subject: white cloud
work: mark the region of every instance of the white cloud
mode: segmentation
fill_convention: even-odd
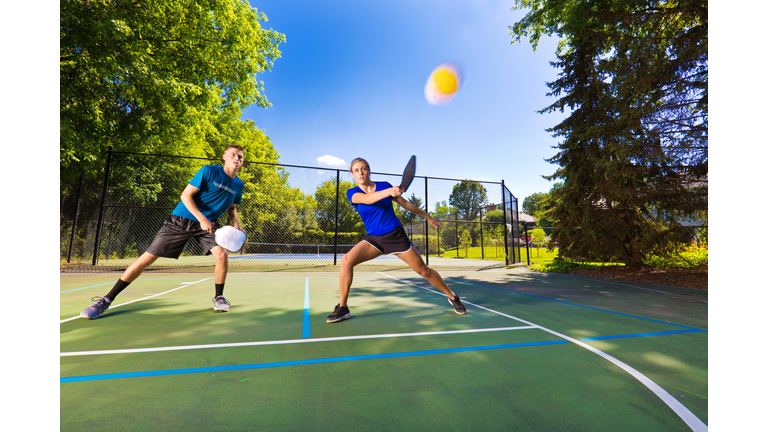
[[[322,164],[330,166],[346,166],[347,164],[344,160],[334,156],[329,155],[325,155],[321,157],[316,158],[318,159],[316,160]]]

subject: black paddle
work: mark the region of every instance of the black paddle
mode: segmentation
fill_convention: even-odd
[[[414,154],[410,159],[404,170],[400,187],[402,193],[403,195],[410,185],[414,177],[416,168],[416,158]]]

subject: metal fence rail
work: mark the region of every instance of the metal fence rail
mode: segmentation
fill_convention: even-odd
[[[346,190],[357,185],[347,170],[270,163],[246,162],[237,175],[245,184],[242,202],[238,207],[238,220],[249,237],[241,250],[230,254],[230,269],[235,271],[269,267],[308,267],[340,264],[340,258],[364,237],[365,231],[361,219],[347,199]],[[162,223],[179,201],[181,193],[195,173],[204,165],[219,165],[221,160],[164,155],[110,151],[106,157],[102,184],[79,184],[72,189],[78,192],[61,198],[60,254],[63,272],[123,269],[147,249]],[[520,262],[520,238],[517,200],[503,183],[417,176],[404,197],[441,221],[441,228],[431,227],[426,220],[394,206],[414,245],[429,265],[476,268]],[[196,242],[190,241],[178,260],[160,258],[150,269],[186,269],[213,266],[213,257],[205,256]],[[399,184],[400,175],[372,172],[372,180]],[[484,196],[461,195],[460,184],[476,183]],[[368,263],[373,265],[396,266],[406,265],[394,257],[380,257]],[[230,223],[224,214],[218,221],[222,225]],[[450,205],[459,198],[463,205]]]

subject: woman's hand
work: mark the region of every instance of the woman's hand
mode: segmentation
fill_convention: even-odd
[[[429,224],[436,228],[440,227],[442,226],[441,222],[434,218],[434,217],[427,215],[426,218]]]

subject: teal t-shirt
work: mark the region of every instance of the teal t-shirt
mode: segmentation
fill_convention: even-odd
[[[211,165],[202,167],[190,181],[190,185],[197,187],[199,191],[192,196],[198,208],[208,220],[213,221],[219,218],[233,203],[237,205],[241,202],[244,184],[239,178],[230,178],[224,171],[222,166]],[[187,209],[183,202],[179,202],[171,214],[193,220],[197,220],[195,216]]]
[[[353,206],[360,215],[364,223],[367,234],[376,235],[382,235],[393,231],[401,225],[401,224],[394,211],[392,198],[389,196],[379,201],[372,204],[358,204],[352,203],[352,196],[356,193],[364,193],[359,186],[347,190],[347,196]],[[392,187],[391,183],[385,182],[375,182],[377,192]]]

